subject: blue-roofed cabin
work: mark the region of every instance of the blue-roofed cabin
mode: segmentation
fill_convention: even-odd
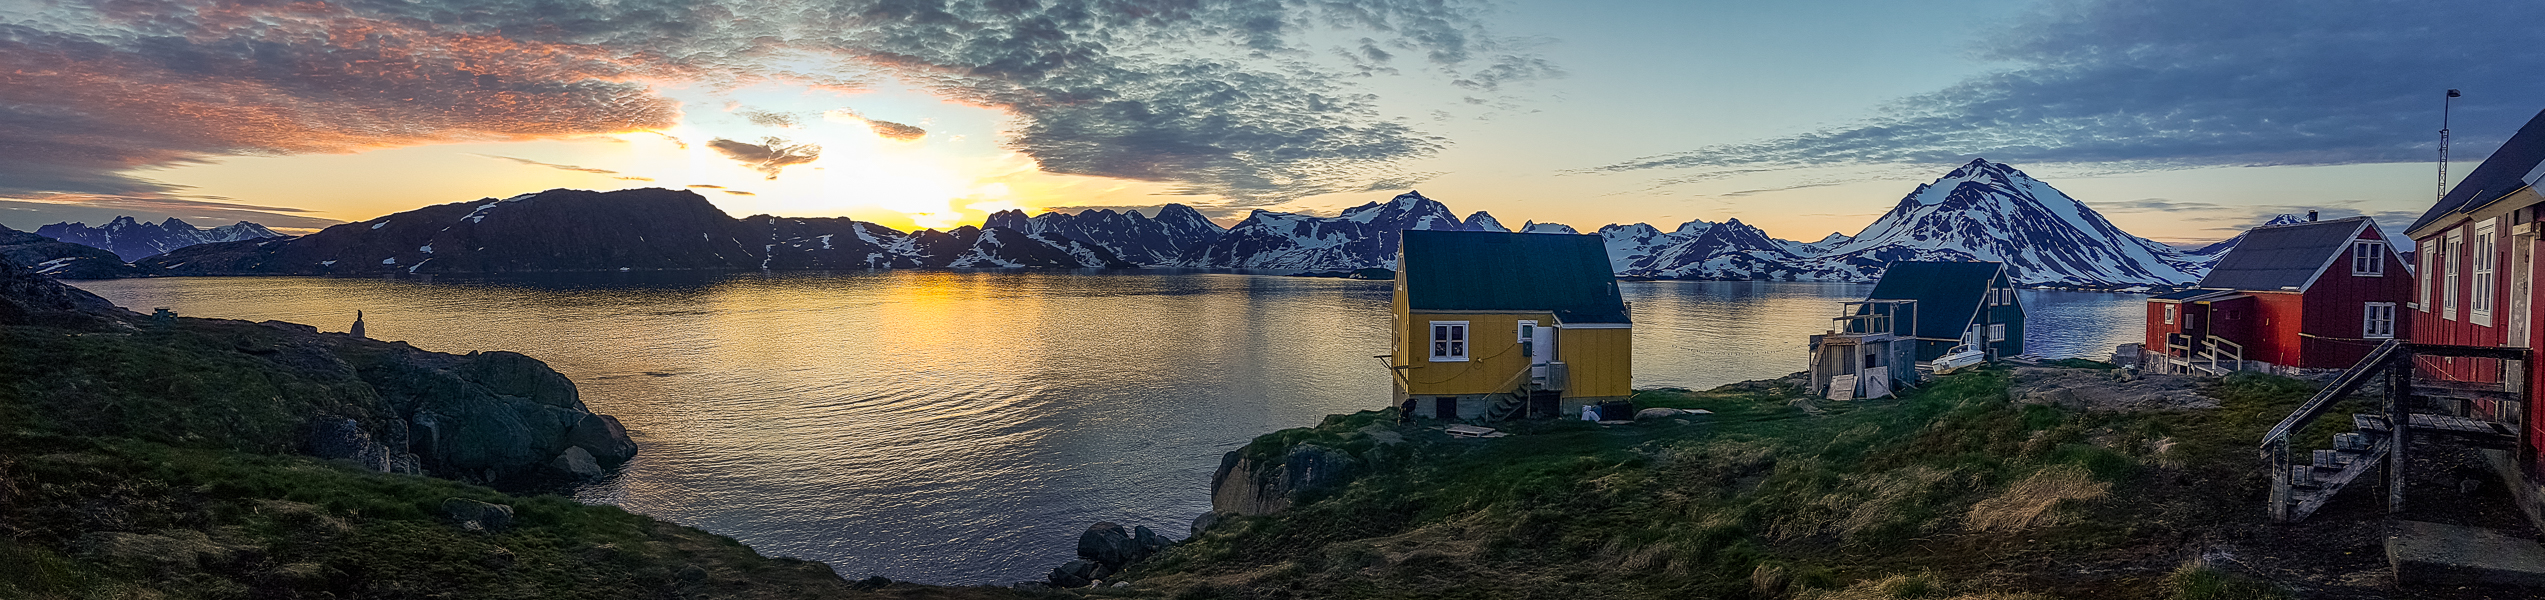
[[[1939,359],[1948,359],[1948,368],[2023,354],[2024,314],[2011,279],[2002,263],[1897,261],[1887,265],[1884,274],[1864,301],[1845,303],[1828,333],[1811,336],[1810,380],[1813,391],[1837,399],[1880,396],[1924,378],[1919,365],[1936,365]]]
[[[2024,354],[2025,314],[2008,270],[1999,262],[1938,262],[1897,261],[1890,264],[1866,300],[1891,302],[1907,315],[1893,320],[1896,334],[1915,339],[1915,360],[1926,363],[1948,354],[1954,347],[1967,344],[1992,360]]]
[[[1395,282],[1392,353],[1386,357],[1395,376],[1395,402],[1412,417],[1463,420],[1492,420],[1525,415],[1544,417],[1578,414],[1582,406],[1626,398],[1631,394],[1631,321],[1613,276],[1604,243],[1596,236],[1412,230],[1403,233]]]

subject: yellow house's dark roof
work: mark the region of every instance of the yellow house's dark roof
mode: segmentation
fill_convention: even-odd
[[[1409,310],[1498,310],[1553,313],[1562,323],[1630,323],[1601,238],[1585,235],[1413,230],[1403,232],[1401,263]]]

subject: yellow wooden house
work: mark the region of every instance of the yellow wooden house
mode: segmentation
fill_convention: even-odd
[[[1546,417],[1578,414],[1582,406],[1626,399],[1631,393],[1631,321],[1611,271],[1605,246],[1597,236],[1577,235],[1415,230],[1402,232],[1393,303],[1393,353],[1387,357],[1395,378],[1395,403],[1417,419],[1496,420],[1523,416]]]

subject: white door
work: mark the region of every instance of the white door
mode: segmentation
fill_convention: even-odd
[[[1547,365],[1555,354],[1555,337],[1553,328],[1539,326],[1535,320],[1521,320],[1518,326],[1518,341],[1530,348],[1529,357],[1532,379],[1542,383],[1547,374]]]

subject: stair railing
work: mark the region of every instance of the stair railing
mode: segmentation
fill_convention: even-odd
[[[2389,339],[2373,349],[2358,363],[2346,370],[2263,435],[2259,450],[2270,465],[2272,482],[2270,514],[2275,521],[2289,521],[2293,483],[2290,438],[2328,412],[2343,398],[2356,391],[2381,373],[2387,373],[2399,360],[2404,361],[2402,369],[2409,369],[2411,353],[2403,341]],[[2409,370],[2392,370],[2396,387],[2409,386]],[[2402,427],[2399,421],[2396,427],[2399,443],[2394,451],[2400,454]]]

